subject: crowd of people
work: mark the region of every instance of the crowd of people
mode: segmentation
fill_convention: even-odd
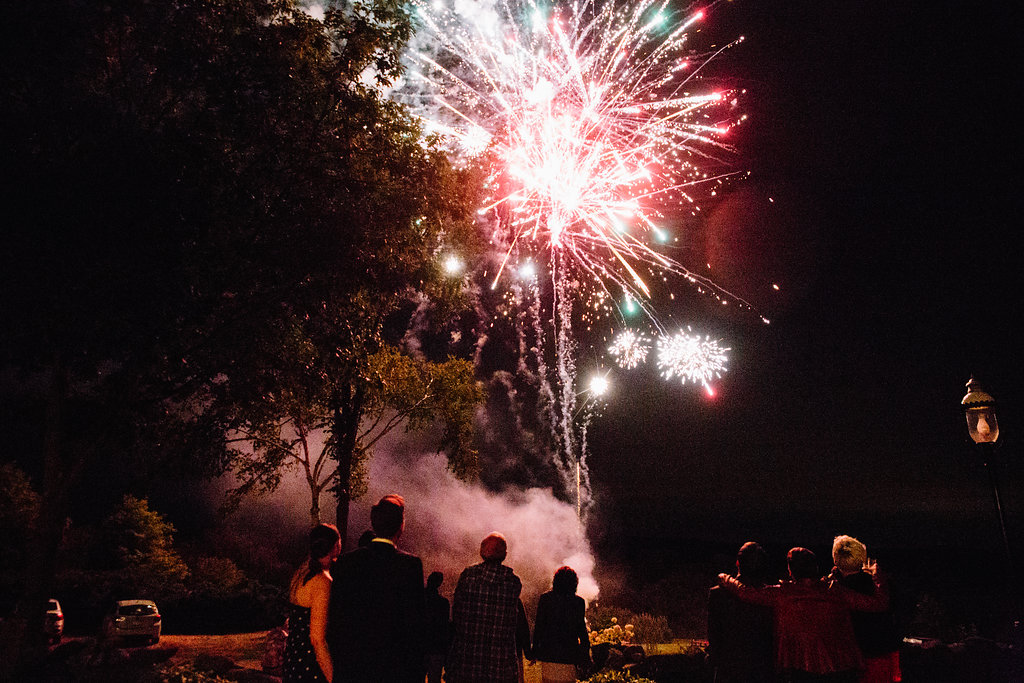
[[[506,564],[507,540],[499,533],[490,533],[480,544],[480,562],[463,569],[450,602],[439,593],[445,576],[433,571],[424,585],[421,559],[396,547],[404,527],[404,500],[395,494],[383,497],[371,509],[371,531],[361,537],[358,548],[344,554],[337,528],[323,523],[310,531],[308,560],[296,571],[289,586],[288,627],[282,670],[284,683],[333,683],[337,667],[345,670],[337,679],[357,683],[424,683],[489,683],[523,683],[523,658],[540,662],[543,683],[570,683],[577,680],[577,667],[589,663],[590,649],[584,600],[576,594],[578,576],[567,565],[555,571],[551,589],[538,600],[532,636],[521,596],[522,582]],[[773,582],[768,557],[761,545],[748,541],[738,551],[735,576],[719,574],[719,584],[710,590],[708,608],[709,649],[717,683],[891,683],[899,680],[898,643],[887,591],[863,543],[847,535],[834,539],[831,572],[823,576],[813,551],[796,546],[787,553],[788,579]]]
[[[737,554],[735,577],[720,573],[719,585],[710,589],[708,607],[709,650],[718,683],[751,683],[778,681],[785,683],[892,683],[900,680],[897,637],[894,616],[890,608],[887,590],[877,571],[877,564],[868,559],[866,546],[855,538],[846,535],[835,537],[832,550],[833,569],[823,577],[814,552],[798,546],[787,552],[788,579],[776,583],[771,579],[767,553],[755,542],[744,543]]]
[[[571,567],[560,567],[553,577],[552,590],[539,599],[532,638],[521,596],[522,582],[506,564],[507,540],[499,533],[491,533],[480,542],[480,562],[465,568],[458,579],[451,605],[438,591],[445,577],[439,572],[431,572],[424,587],[422,560],[396,547],[404,527],[404,500],[394,494],[384,497],[371,508],[371,533],[363,536],[355,550],[343,554],[337,528],[321,523],[310,532],[308,560],[295,572],[289,588],[288,627],[282,667],[283,683],[333,683],[338,667],[345,671],[337,680],[364,683],[440,683],[442,672],[446,683],[523,683],[523,658],[540,661],[543,683],[566,683],[576,680],[576,665],[589,661],[590,651],[583,599],[575,594],[579,579]]]

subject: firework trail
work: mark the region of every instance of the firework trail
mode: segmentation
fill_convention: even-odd
[[[502,252],[490,283],[494,287],[523,261],[547,267],[551,276],[550,308],[554,359],[547,364],[542,339],[534,348],[545,382],[557,384],[542,391],[561,452],[563,475],[575,480],[585,453],[585,441],[576,428],[576,339],[572,330],[575,299],[595,297],[636,303],[653,319],[650,278],[677,274],[714,296],[747,304],[683,266],[666,253],[672,238],[665,224],[677,224],[681,213],[700,210],[693,195],[697,186],[721,184],[730,147],[722,138],[746,117],[736,113],[738,92],[705,86],[695,75],[716,55],[742,39],[703,55],[688,47],[689,30],[704,17],[703,12],[676,13],[668,0],[582,0],[550,6],[533,0],[422,0],[414,3],[421,30],[411,44],[408,82],[394,94],[424,120],[427,131],[443,135],[463,155],[483,160],[490,172],[486,183],[490,195],[479,214],[491,227],[491,242]]]

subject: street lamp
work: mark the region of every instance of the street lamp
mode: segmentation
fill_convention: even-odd
[[[968,392],[962,400],[966,418],[969,435],[982,456],[982,461],[989,474],[1008,563],[1012,566],[1012,558],[1000,496],[999,484],[996,470],[995,451],[996,443],[999,436],[999,429],[996,412],[996,402],[992,396],[981,389],[977,381],[972,377],[966,385]]]
[[[966,385],[968,392],[961,401],[965,411],[969,433],[973,441],[978,444],[995,443],[999,435],[999,430],[995,408],[996,403],[992,396],[982,390],[976,380],[972,377]]]

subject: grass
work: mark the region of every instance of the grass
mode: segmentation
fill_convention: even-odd
[[[665,655],[688,654],[694,651],[695,648],[707,647],[707,641],[699,639],[675,639],[670,642],[656,644],[644,645],[644,650],[647,655]]]

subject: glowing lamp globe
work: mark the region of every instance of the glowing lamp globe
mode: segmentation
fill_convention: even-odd
[[[992,396],[982,390],[974,378],[971,378],[966,385],[968,392],[962,400],[970,436],[975,443],[995,443],[999,435],[999,430],[995,408],[996,403]]]

